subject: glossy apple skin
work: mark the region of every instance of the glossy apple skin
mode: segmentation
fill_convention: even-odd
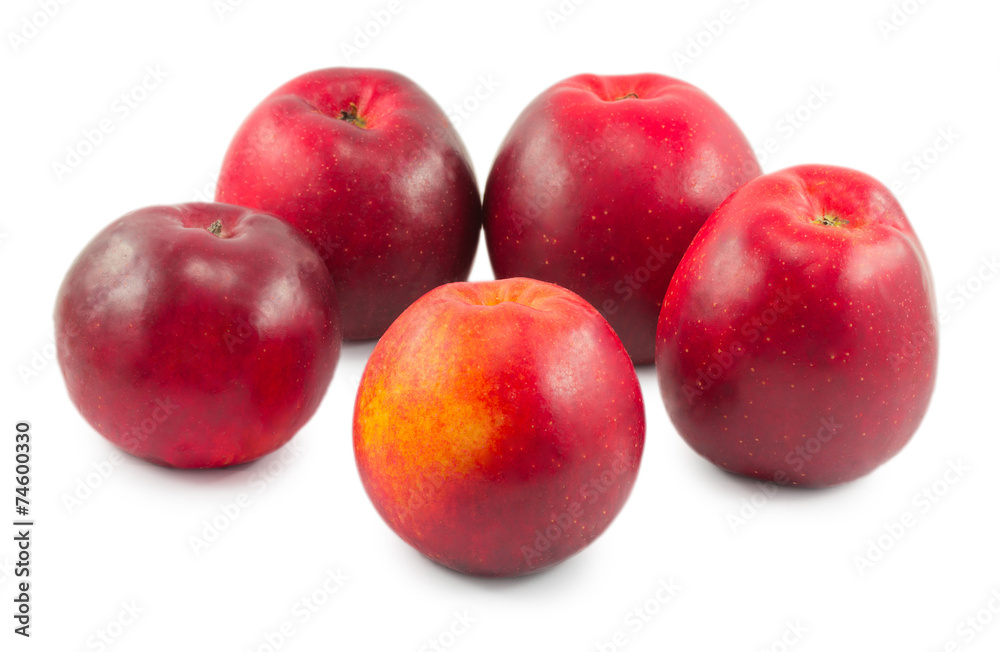
[[[639,467],[645,433],[643,402],[634,368],[612,328],[587,302],[563,288],[527,278],[500,281],[450,284],[428,293],[404,312],[375,347],[361,381],[354,414],[354,449],[364,487],[381,516],[400,537],[432,560],[464,573],[488,576],[514,576],[540,571],[583,549],[606,529],[628,498]]]
[[[315,412],[333,376],[341,345],[340,319],[334,287],[321,258],[294,228],[273,216],[235,206],[199,203],[144,208],[125,215],[100,232],[73,262],[58,293],[55,315],[57,355],[70,397],[85,419],[108,440],[134,455],[160,465],[184,468],[212,468],[247,462],[271,452],[287,442]],[[222,224],[218,235],[207,230],[216,220]]]
[[[345,339],[377,338],[407,306],[435,286],[468,278],[482,225],[480,195],[466,149],[441,108],[416,84],[400,74],[382,70],[334,68],[307,73],[289,82],[265,99],[242,124],[230,145],[220,172],[216,200],[259,209],[279,216],[300,229],[322,255],[335,282],[342,311]],[[354,105],[366,126],[341,118]]]
[[[835,485],[865,475],[895,455],[912,437],[927,409],[934,384],[938,352],[936,311],[930,271],[924,252],[902,209],[886,187],[865,174],[844,168],[814,165],[793,168],[760,177],[734,193],[706,223],[683,258],[666,295],[658,327],[656,364],[662,397],[677,431],[697,452],[728,471],[779,483],[813,487]],[[831,215],[848,223],[830,226],[813,221]]]
[[[486,183],[484,205],[485,235],[492,266],[498,278],[525,276],[557,283],[583,296],[611,322],[636,365],[654,362],[656,325],[662,301],[673,272],[691,240],[708,217],[733,190],[761,173],[753,150],[735,123],[708,95],[690,84],[657,74],[599,76],[586,74],[569,78],[547,89],[521,113],[502,145]]]

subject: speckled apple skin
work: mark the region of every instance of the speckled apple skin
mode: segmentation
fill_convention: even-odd
[[[528,276],[561,285],[583,296],[610,321],[636,364],[650,364],[654,359],[656,325],[662,301],[674,270],[698,229],[731,192],[761,172],[752,148],[733,120],[705,93],[691,84],[658,74],[603,76],[584,74],[561,81],[539,95],[518,117],[500,148],[485,186],[484,221],[487,247],[496,277]]]
[[[324,258],[337,288],[346,339],[377,338],[408,305],[435,286],[468,278],[478,242],[481,220],[481,200],[467,151],[442,109],[414,81],[388,70],[333,68],[307,73],[283,85],[257,106],[237,131],[229,147],[220,172],[216,200],[254,208],[277,215],[300,229]],[[354,105],[365,126],[341,118]]]
[[[938,352],[937,321],[930,270],[923,249],[897,201],[885,186],[862,172],[812,164],[761,176],[733,194],[704,225],[682,260],[664,300],[658,326],[656,363],[662,397],[677,431],[700,454],[730,472],[781,483],[813,487],[839,484],[865,475],[898,453],[914,434],[928,406],[934,384]],[[843,220],[838,226],[813,222],[826,215]]]
[[[539,571],[561,561],[585,547],[606,529],[628,498],[637,473],[644,444],[645,420],[639,384],[629,357],[611,327],[585,300],[562,288],[527,278],[488,282],[450,284],[430,292],[405,311],[377,344],[361,380],[354,415],[354,445],[360,477],[379,514],[400,537],[432,560],[464,573],[488,576],[515,576]]]
[[[282,446],[313,416],[331,381],[341,347],[340,317],[333,284],[320,257],[297,231],[279,218],[241,207],[204,203],[170,206],[154,206],[132,212],[110,224],[87,245],[68,270],[57,297],[55,319],[57,357],[71,399],[87,421],[104,437],[129,453],[157,464],[182,468],[214,468],[252,461]],[[207,229],[217,220],[221,224],[218,236]]]

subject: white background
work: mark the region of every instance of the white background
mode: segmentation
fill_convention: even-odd
[[[981,632],[960,623],[990,606],[991,592],[1000,590],[1000,488],[996,369],[999,281],[977,281],[983,258],[1000,254],[1000,218],[991,196],[997,187],[998,5],[994,1],[904,2],[911,15],[887,37],[878,26],[893,14],[893,0],[654,2],[589,0],[553,26],[546,14],[559,2],[403,0],[391,23],[349,62],[341,49],[389,1],[247,0],[220,17],[214,0],[69,2],[16,51],[11,39],[39,9],[35,0],[5,0],[0,15],[0,137],[2,325],[0,487],[0,649],[98,650],[97,637],[132,600],[142,611],[109,650],[258,650],[286,621],[294,630],[283,650],[416,650],[447,632],[458,612],[476,620],[458,639],[442,638],[454,650],[597,650],[621,631],[628,650],[947,650],[996,650],[1000,644],[1000,615],[983,611]],[[438,567],[411,550],[382,523],[359,484],[351,446],[352,397],[371,345],[348,344],[323,406],[286,451],[243,467],[209,472],[169,471],[129,457],[106,478],[90,475],[115,452],[72,408],[52,354],[52,308],[59,283],[74,256],[101,227],[133,208],[209,197],[228,140],[247,113],[279,84],[312,69],[346,64],[396,69],[414,79],[446,108],[469,98],[485,76],[500,85],[458,124],[483,185],[497,147],[518,112],[545,87],[575,73],[659,72],[689,80],[713,95],[759,147],[772,137],[778,149],[763,162],[765,172],[804,162],[846,165],[902,185],[901,200],[931,260],[944,326],[937,388],[927,418],[907,449],[875,473],[846,486],[822,491],[782,490],[765,501],[756,483],[724,474],[689,450],[668,422],[651,367],[639,370],[648,414],[647,448],[633,496],[609,531],[583,553],[540,575],[514,580],[474,579]],[[13,429],[18,418],[33,422],[34,635],[29,641],[12,635]],[[61,180],[52,169],[89,127],[112,118],[114,131]],[[250,498],[237,519],[199,556],[188,542],[242,493]],[[168,76],[126,119],[111,108],[117,97],[142,81],[146,66],[160,67]],[[855,559],[908,511],[916,520],[867,572],[858,572]],[[731,22],[691,63],[679,66],[674,56],[726,8]],[[783,117],[807,101],[817,87],[832,95],[793,129]],[[326,603],[302,623],[301,601],[319,590]],[[666,579],[682,587],[668,604],[656,603],[657,585]],[[346,579],[335,594],[322,595],[324,575],[339,569]],[[71,510],[65,500],[89,481],[100,486]],[[484,249],[480,249],[472,279],[492,277]],[[912,160],[938,141],[918,179]],[[914,495],[938,490],[930,510],[918,508]],[[731,519],[742,507],[749,520],[734,532]],[[636,609],[655,611],[637,632]],[[969,467],[960,478],[946,474],[951,463]],[[971,287],[980,291],[960,305],[958,290]],[[953,143],[937,138],[939,130],[951,130]],[[899,323],[901,345],[912,326]]]

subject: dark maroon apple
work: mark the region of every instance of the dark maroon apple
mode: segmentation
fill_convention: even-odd
[[[653,73],[621,76],[579,75],[560,82],[542,93],[522,112],[503,142],[487,181],[484,204],[486,243],[497,278],[525,276],[560,284],[584,297],[610,321],[636,365],[653,362],[656,325],[661,303],[676,265],[700,226],[731,192],[761,172],[751,147],[731,118],[706,93],[684,82]]]
[[[658,327],[656,364],[662,396],[676,429],[695,450],[727,471],[784,484],[827,487],[867,474],[897,453],[914,434],[927,408],[933,388],[937,361],[937,322],[930,270],[922,248],[902,209],[885,186],[863,173],[841,168],[814,165],[797,167],[760,177],[734,193],[704,225],[681,262],[665,297]]]
[[[340,317],[333,284],[319,255],[293,227],[273,216],[234,206],[198,203],[146,208],[130,213],[108,226],[89,243],[70,268],[58,293],[55,315],[57,355],[71,399],[88,422],[106,438],[132,454],[161,465],[186,468],[219,467],[253,460],[282,446],[306,423],[316,410],[332,378],[341,345]]]
[[[335,68],[307,73],[282,86],[261,103],[242,124],[227,151],[218,182],[216,200],[271,212],[299,228],[323,256],[335,283],[343,315],[346,339],[377,338],[408,305],[435,286],[468,278],[478,241],[481,219],[480,195],[466,149],[441,108],[414,82],[396,73],[382,70]]]

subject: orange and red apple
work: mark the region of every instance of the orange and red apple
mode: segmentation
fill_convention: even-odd
[[[581,550],[605,530],[625,503],[636,477],[644,444],[645,420],[639,384],[629,356],[608,322],[584,299],[561,287],[535,280],[516,278],[500,281],[449,284],[433,290],[409,307],[389,328],[372,353],[361,381],[354,412],[354,448],[362,483],[380,515],[399,536],[433,561],[466,573],[489,576],[515,576],[542,570]]]

